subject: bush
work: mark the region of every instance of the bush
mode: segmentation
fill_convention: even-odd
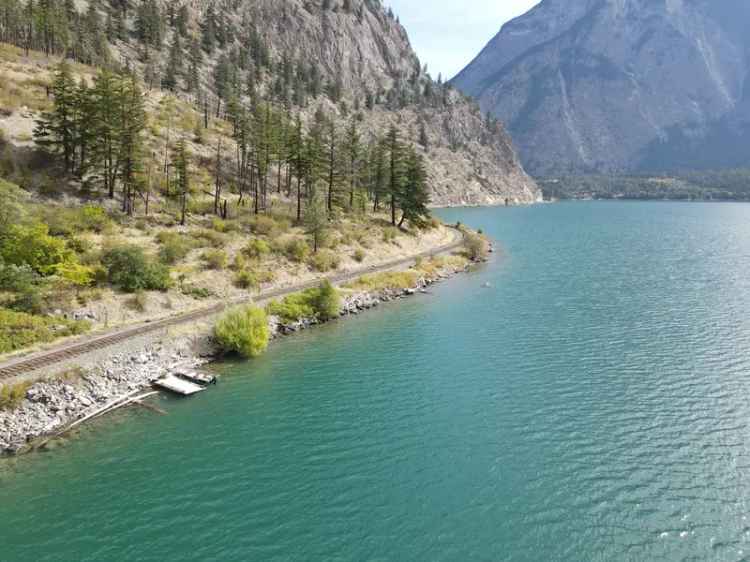
[[[203,300],[211,297],[216,295],[212,291],[206,288],[202,287],[198,287],[194,285],[190,284],[183,284],[181,287],[181,293],[186,296],[199,300]]]
[[[252,233],[261,236],[266,236],[277,235],[284,232],[289,229],[290,225],[288,221],[284,220],[277,220],[272,217],[263,215],[259,215],[253,217],[247,221],[247,225]]]
[[[301,263],[306,259],[310,252],[310,246],[303,240],[295,238],[290,240],[284,245],[283,250],[284,255],[292,262]]]
[[[157,236],[157,240],[161,242],[161,246],[158,253],[159,259],[163,264],[173,265],[184,260],[188,255],[195,245],[193,241],[177,233],[163,232]]]
[[[76,322],[58,318],[36,316],[22,312],[17,312],[0,308],[0,353],[5,353],[23,349],[38,343],[45,343],[53,341],[57,338],[80,334],[88,330],[91,325],[87,322]]]
[[[279,317],[282,322],[287,323],[297,322],[302,319],[315,317],[315,310],[308,294],[305,292],[289,295],[280,302],[274,301],[269,304],[267,308],[269,314]]]
[[[339,267],[340,261],[338,255],[333,252],[326,250],[322,250],[311,256],[308,262],[311,268],[319,272],[326,272],[337,269]]]
[[[246,246],[243,250],[243,252],[248,258],[253,259],[261,259],[272,251],[269,245],[266,241],[259,239],[252,239]]]
[[[285,323],[295,322],[305,318],[316,318],[321,321],[326,321],[338,316],[341,308],[341,300],[339,291],[331,285],[329,281],[324,281],[320,287],[289,295],[280,302],[274,301],[268,305],[268,313],[277,316]]]
[[[107,269],[109,282],[114,286],[126,292],[135,292],[141,290],[167,290],[171,284],[169,269],[165,266],[148,260],[144,254],[142,249],[136,246],[119,246],[107,251],[102,258],[102,262]]]
[[[110,218],[102,207],[94,205],[86,205],[77,211],[77,222],[80,227],[85,230],[90,230],[99,233],[103,232],[111,228],[112,222]]]
[[[32,384],[31,382],[22,382],[11,385],[6,385],[0,388],[0,410],[7,409],[16,409],[21,403],[26,396],[28,390]]]
[[[29,226],[17,225],[10,225],[0,247],[0,255],[6,263],[19,266],[26,265],[41,275],[54,275],[60,265],[71,262],[75,262],[75,255],[66,245],[64,241],[49,235],[48,227],[40,222]]]
[[[464,234],[464,242],[463,242],[466,254],[469,259],[473,261],[481,261],[486,259],[489,254],[489,244],[485,237],[481,235],[465,231]]]
[[[99,233],[104,232],[111,229],[113,223],[103,207],[97,205],[89,204],[79,208],[48,207],[42,212],[43,219],[49,226],[49,232],[54,235],[65,236],[71,236],[86,231],[91,231]]]
[[[252,306],[247,306],[230,310],[219,319],[214,330],[217,341],[224,351],[235,352],[245,357],[252,358],[261,355],[267,347],[270,339],[270,333],[266,312],[262,309]]]
[[[235,286],[242,289],[250,289],[255,290],[259,289],[260,285],[258,279],[256,275],[250,271],[246,270],[241,270],[236,273],[234,281]]]
[[[228,263],[227,253],[222,250],[215,249],[204,252],[201,258],[205,265],[208,269],[219,270],[225,269]]]
[[[190,235],[193,239],[198,247],[203,247],[210,246],[214,248],[223,248],[226,244],[226,238],[223,234],[210,230],[203,229],[192,233]]]
[[[365,252],[361,249],[357,249],[354,253],[352,257],[356,262],[361,263],[365,260],[366,256]]]
[[[317,290],[312,290],[313,294],[313,307],[315,308],[318,319],[322,321],[326,321],[338,316],[341,309],[341,298],[338,290],[326,279]]]

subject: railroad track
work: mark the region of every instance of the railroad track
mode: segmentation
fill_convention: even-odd
[[[240,298],[183,314],[103,334],[98,336],[94,335],[84,341],[77,341],[24,357],[16,358],[0,364],[0,381],[4,381],[96,351],[113,346],[131,339],[163,330],[172,327],[200,320],[220,313],[228,307],[254,302],[262,302],[277,298],[318,286],[323,281],[327,279],[334,284],[339,284],[367,274],[382,272],[408,265],[420,258],[425,258],[447,253],[462,246],[462,239],[444,246],[380,265],[331,276],[320,277],[305,283],[261,292],[253,298]]]

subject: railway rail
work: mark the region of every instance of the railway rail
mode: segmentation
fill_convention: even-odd
[[[262,302],[277,298],[318,286],[322,281],[327,280],[334,284],[339,284],[367,274],[382,272],[405,266],[420,258],[430,257],[447,253],[457,249],[463,244],[460,238],[452,243],[434,249],[379,265],[330,276],[325,276],[300,284],[261,292],[250,298],[241,298],[155,321],[147,321],[137,325],[97,335],[91,335],[81,340],[66,343],[54,348],[11,359],[0,364],[0,382],[6,381],[96,351],[122,343],[128,340],[157,332],[168,328],[201,320],[219,314],[228,307],[255,302]]]

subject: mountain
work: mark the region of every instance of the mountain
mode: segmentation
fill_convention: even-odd
[[[8,0],[0,5],[0,40],[25,47],[27,42],[23,18],[35,10],[32,47],[50,54],[65,54],[78,62],[98,66],[124,65],[136,71],[150,87],[167,89],[199,106],[208,105],[222,116],[234,104],[253,105],[259,100],[268,100],[309,124],[320,110],[344,124],[357,114],[369,140],[396,125],[405,139],[416,145],[426,160],[433,205],[531,203],[540,197],[539,189],[520,164],[508,134],[499,123],[486,123],[477,105],[449,85],[435,83],[422,68],[405,31],[391,11],[376,0],[187,0],[180,2],[160,0],[126,0],[29,3],[23,0]]]
[[[744,0],[544,0],[526,14],[506,24],[478,56],[451,83],[478,100],[482,108],[505,122],[519,149],[524,166],[534,175],[684,170],[746,166],[750,160],[750,38],[746,33],[750,20],[750,4]]]

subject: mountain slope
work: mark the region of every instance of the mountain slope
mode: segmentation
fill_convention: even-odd
[[[750,22],[750,6],[739,0],[576,0],[572,2],[545,0],[527,14],[506,24],[479,56],[451,82],[479,100],[481,106],[507,123],[527,168],[534,174],[660,170],[736,166],[747,162],[750,151],[737,145],[747,143],[750,126],[750,108],[746,84],[750,63],[748,39],[743,31]]]
[[[66,2],[52,0],[55,23],[36,32],[32,48],[70,56],[88,65],[125,65],[137,71],[150,86],[170,89],[183,98],[223,115],[233,97],[241,104],[253,105],[259,98],[269,100],[309,123],[319,109],[344,121],[355,111],[371,137],[395,124],[410,142],[419,144],[427,163],[433,205],[527,203],[537,201],[541,191],[522,169],[509,137],[500,124],[486,122],[477,106],[449,86],[435,83],[423,70],[406,33],[392,13],[377,0],[188,0],[184,3],[155,0],[75,3],[82,15],[64,16]],[[24,13],[23,7],[0,16],[0,39],[25,47],[24,24],[13,25],[15,12]],[[7,5],[27,6],[22,0],[8,0]],[[35,17],[44,22],[44,12]],[[175,73],[173,60],[180,62]]]

